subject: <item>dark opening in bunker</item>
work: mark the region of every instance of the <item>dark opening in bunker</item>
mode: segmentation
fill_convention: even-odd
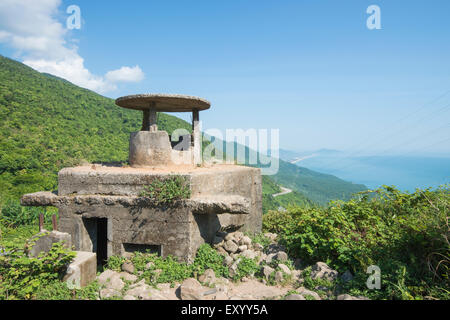
[[[108,252],[107,247],[108,243],[107,236],[107,230],[108,218],[83,218],[84,224],[89,235],[92,243],[92,251],[96,253],[97,257],[97,265],[104,265],[108,258]]]
[[[160,245],[155,245],[139,244],[127,243],[123,243],[124,251],[130,253],[138,252],[145,253],[155,253],[159,256],[163,255],[162,254],[162,246]]]

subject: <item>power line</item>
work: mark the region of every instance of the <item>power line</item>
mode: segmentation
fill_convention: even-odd
[[[370,144],[369,147],[355,151],[350,153],[345,156],[347,158],[353,157],[359,154],[360,154],[368,149],[373,146],[380,143],[382,141],[390,139],[394,136],[397,135],[402,132],[406,129],[412,125],[407,125],[402,127],[402,129],[398,130],[393,133],[386,135],[383,139],[379,140],[375,143]],[[427,116],[420,119],[413,124],[414,126],[420,123],[422,123],[436,117],[437,116],[441,115],[441,113],[446,111],[446,109],[450,109],[450,104],[449,104],[434,112],[433,112]],[[332,165],[339,161],[340,160],[336,160],[328,164]],[[411,116],[413,114],[411,114],[404,118],[405,119]],[[418,109],[413,113],[417,113]],[[450,92],[449,90],[446,94]]]

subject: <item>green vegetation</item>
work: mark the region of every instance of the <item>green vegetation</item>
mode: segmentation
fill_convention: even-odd
[[[10,199],[17,200],[24,194],[44,190],[52,191],[57,189],[57,172],[64,167],[78,165],[84,162],[95,163],[127,163],[129,134],[140,129],[143,117],[140,112],[117,107],[113,100],[76,86],[67,81],[51,75],[40,73],[16,61],[0,56],[0,204]],[[280,160],[280,172],[273,177],[264,179],[264,186],[272,180],[297,192],[287,198],[271,199],[267,192],[264,196],[264,205],[265,211],[290,204],[303,205],[312,202],[324,205],[331,199],[348,199],[351,193],[363,190],[364,186],[354,185],[329,175],[323,175]],[[162,113],[158,113],[158,126],[170,134],[177,128],[182,128],[191,132],[191,125],[181,119]]]
[[[60,281],[66,266],[75,257],[75,253],[69,251],[63,247],[61,243],[55,243],[48,253],[41,253],[37,258],[28,257],[26,249],[13,249],[4,255],[0,255],[0,300],[30,299],[35,298],[35,294],[50,285]]]
[[[279,193],[282,191],[279,185],[267,176],[262,176],[262,191],[263,213],[266,213],[270,210],[278,210],[280,207],[285,208],[292,205],[297,206],[305,207],[309,207],[314,206],[314,203],[307,198],[302,194],[296,191],[291,192],[291,193],[274,198],[273,194]]]
[[[322,260],[340,272],[350,270],[356,276],[352,282],[341,285],[354,295],[363,295],[375,299],[423,299],[427,297],[442,299],[450,299],[449,285],[450,247],[448,240],[450,231],[448,223],[448,213],[450,206],[450,193],[448,189],[442,188],[434,191],[428,190],[418,190],[412,194],[400,192],[391,186],[373,191],[361,192],[358,197],[347,202],[339,201],[333,202],[326,208],[289,208],[286,212],[272,211],[264,216],[263,224],[266,231],[274,232],[279,235],[281,243],[285,245],[292,256],[299,257],[309,264]],[[366,286],[367,275],[366,270],[371,264],[381,267],[382,277],[382,290],[368,290]]]
[[[80,88],[64,80],[40,73],[20,63],[0,56],[0,203],[10,199],[17,199],[25,193],[47,190],[55,190],[57,186],[57,172],[64,167],[76,165],[84,162],[125,162],[128,158],[128,149],[129,133],[140,129],[142,121],[142,113],[117,107],[112,99],[103,97],[91,91]],[[191,127],[187,122],[163,113],[158,113],[158,126],[170,133],[177,128],[183,128],[191,132]]]
[[[191,195],[190,186],[188,179],[183,176],[176,175],[166,178],[157,178],[149,185],[144,188],[140,195],[143,197],[148,197],[157,204],[167,204],[177,200],[184,199],[189,199]]]
[[[298,192],[311,201],[320,205],[325,206],[332,200],[349,200],[352,196],[355,193],[367,190],[367,188],[363,185],[351,183],[340,179],[334,176],[320,173],[280,160],[280,165],[278,173],[270,178],[283,186]]]

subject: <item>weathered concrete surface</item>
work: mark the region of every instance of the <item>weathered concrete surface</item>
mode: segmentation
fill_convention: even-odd
[[[118,98],[115,102],[120,107],[138,110],[142,110],[149,109],[152,103],[158,112],[183,112],[195,110],[205,110],[210,108],[211,103],[203,98],[192,96],[173,94],[139,94],[135,95],[131,95]]]
[[[174,202],[169,205],[157,205],[148,198],[139,197],[140,192],[155,179],[167,177],[174,174],[166,169],[151,169],[96,167],[80,167],[63,169],[59,174],[59,196],[51,193],[40,193],[25,195],[21,200],[23,205],[32,206],[51,205],[59,208],[60,220],[60,230],[69,233],[72,237],[72,242],[76,249],[82,251],[96,251],[97,235],[94,219],[107,218],[107,255],[125,255],[127,245],[139,245],[156,246],[162,256],[172,255],[186,262],[192,261],[199,246],[204,242],[212,243],[218,230],[236,230],[260,232],[262,222],[262,195],[260,170],[241,166],[219,165],[208,168],[177,168],[176,174],[185,176],[189,182],[191,190],[191,198]]]
[[[67,248],[71,248],[72,246],[71,235],[68,233],[53,231],[50,232],[43,229],[41,232],[31,238],[30,241],[31,243],[35,242],[34,243],[29,252],[30,256],[36,257],[42,252],[49,252],[52,247],[54,243],[60,242],[64,244],[62,245]]]
[[[162,166],[168,165],[172,163],[171,157],[172,153],[172,149],[168,134],[167,132],[163,131],[150,132],[148,131],[141,131],[137,132],[131,133],[129,148],[129,162],[132,167]]]
[[[87,286],[90,282],[94,281],[96,277],[97,267],[97,261],[96,254],[91,252],[85,252],[77,251],[76,256],[72,262],[68,267],[65,276],[63,277],[63,281],[66,281],[70,288],[79,288]]]

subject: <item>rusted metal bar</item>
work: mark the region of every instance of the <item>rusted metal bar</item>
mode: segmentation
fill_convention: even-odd
[[[52,217],[52,222],[53,230],[56,231],[57,231],[58,228],[57,223],[57,218],[56,214],[53,214]]]
[[[45,214],[41,213],[39,215],[39,231],[40,233],[43,229],[44,225],[44,215]]]

